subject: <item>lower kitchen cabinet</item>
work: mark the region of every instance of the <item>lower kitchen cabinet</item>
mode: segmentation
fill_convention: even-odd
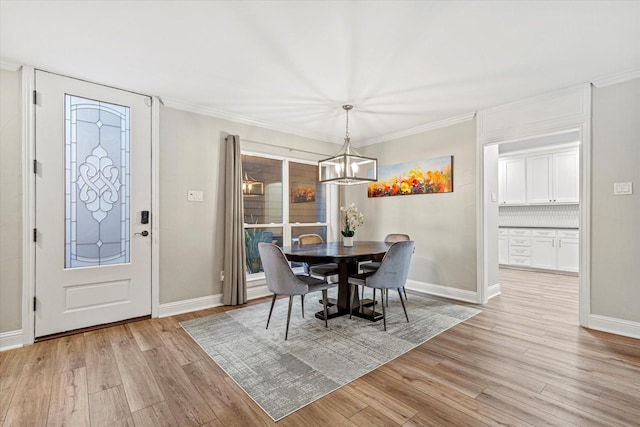
[[[531,266],[535,268],[552,269],[557,269],[557,264],[556,259],[557,255],[556,250],[556,237],[544,237],[536,236],[532,237],[531,250]]]
[[[508,235],[499,235],[498,240],[498,260],[499,264],[509,264],[509,239]]]
[[[509,238],[508,259],[504,259],[501,252],[499,256],[501,265],[528,266],[535,268],[573,272],[578,272],[579,260],[579,231],[575,229],[529,229],[521,228],[515,229],[501,228],[501,234],[499,238],[499,245],[504,243],[500,240],[508,234]],[[530,234],[530,243],[523,243],[523,233]],[[507,230],[513,230],[517,235],[512,237],[512,231]],[[500,246],[501,250],[505,250]]]
[[[575,238],[558,238],[557,259],[557,269],[564,271],[578,272],[579,268],[579,239]]]

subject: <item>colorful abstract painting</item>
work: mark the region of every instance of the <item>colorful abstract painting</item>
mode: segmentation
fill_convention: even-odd
[[[368,197],[381,197],[407,195],[452,192],[453,188],[452,180],[453,176],[452,162],[454,156],[445,156],[427,160],[411,162],[388,166],[379,167],[378,174],[378,181],[368,184]]]

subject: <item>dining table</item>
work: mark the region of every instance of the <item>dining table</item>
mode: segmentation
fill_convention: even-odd
[[[309,264],[338,263],[338,298],[329,300],[328,319],[349,314],[349,308],[351,307],[352,315],[374,321],[382,320],[382,314],[375,311],[375,301],[368,299],[361,300],[358,292],[354,292],[353,301],[349,305],[350,287],[348,280],[349,276],[358,273],[358,264],[363,261],[380,260],[384,255],[392,243],[380,241],[355,241],[352,246],[346,246],[341,242],[327,242],[318,244],[298,245],[283,247],[283,251],[288,260],[294,262],[303,262]],[[318,318],[324,320],[324,312],[320,311],[314,315]]]

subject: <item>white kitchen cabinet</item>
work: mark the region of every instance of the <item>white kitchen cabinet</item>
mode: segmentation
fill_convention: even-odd
[[[557,153],[553,154],[553,176],[552,180],[553,186],[553,199],[555,203],[577,203],[579,200],[579,151],[576,149],[574,150]]]
[[[527,203],[552,203],[553,199],[552,192],[552,180],[553,160],[551,155],[539,155],[526,158],[527,178],[527,191],[526,195]]]
[[[529,229],[517,229],[509,229],[509,265],[526,266],[530,266],[531,262],[530,258],[531,232]]]
[[[527,188],[526,199],[528,203],[534,204],[549,203],[579,203],[579,154],[577,148],[558,152],[526,157]]]
[[[505,265],[509,264],[509,244],[508,229],[499,229],[498,244],[498,260],[499,264]]]
[[[556,230],[532,230],[531,253],[531,266],[535,268],[552,269],[556,269],[557,265],[556,244]]]
[[[526,162],[524,157],[522,158],[512,158],[499,161],[499,202],[502,204],[522,204],[526,203]]]
[[[500,228],[499,243],[499,263],[505,265],[519,266],[571,272],[579,272],[579,231],[575,229]],[[508,233],[508,249],[503,246]],[[508,251],[508,259],[504,259],[505,249]]]
[[[578,272],[579,268],[579,234],[578,230],[563,230],[558,231],[557,244],[557,269],[563,271]]]

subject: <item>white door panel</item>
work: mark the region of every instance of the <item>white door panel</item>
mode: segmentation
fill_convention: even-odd
[[[36,178],[36,298],[35,337],[147,315],[151,313],[151,236],[133,235],[151,229],[151,224],[141,224],[141,211],[151,209],[151,105],[148,97],[36,70],[37,104],[35,108],[37,173]]]

